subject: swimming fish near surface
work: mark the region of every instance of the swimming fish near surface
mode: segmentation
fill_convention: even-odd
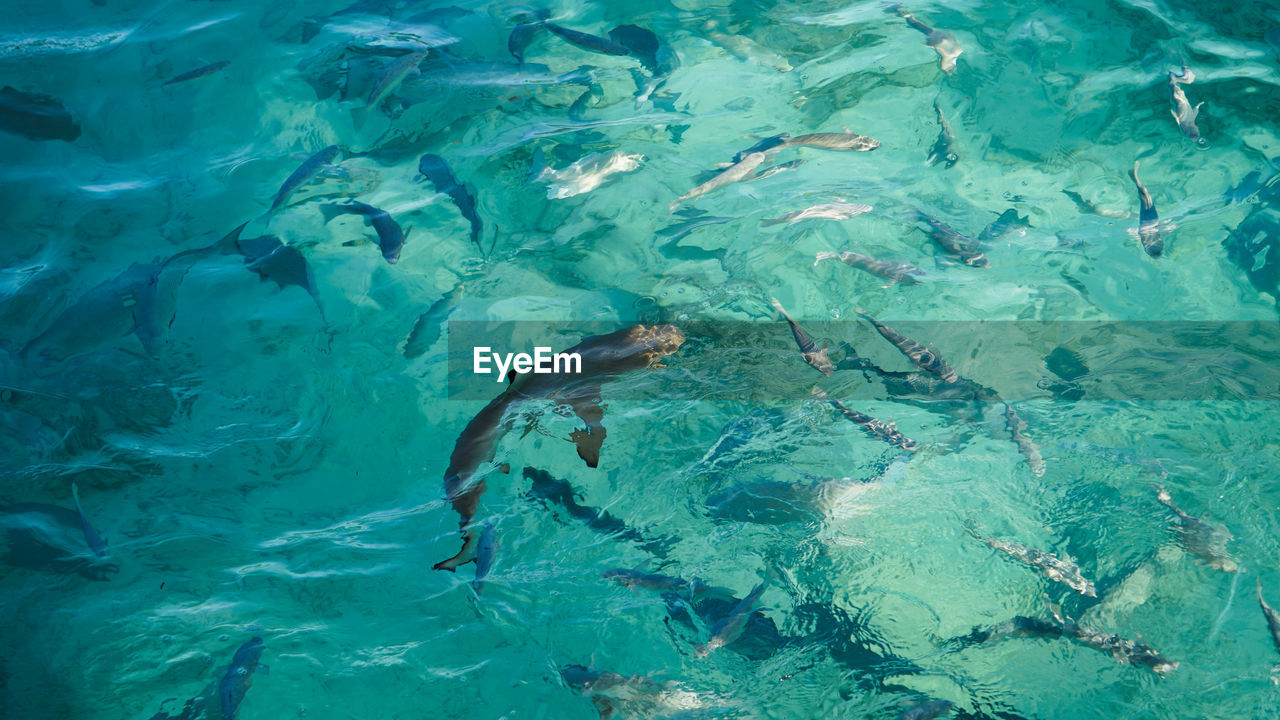
[[[315,179],[318,174],[335,160],[342,151],[338,145],[330,145],[309,157],[294,171],[289,175],[276,194],[268,212],[269,217],[282,207],[292,193],[305,184]]]
[[[346,204],[327,204],[320,207],[326,224],[340,215],[349,214],[362,216],[366,225],[372,226],[376,233],[377,243],[385,260],[390,264],[397,264],[408,234],[391,216],[388,212],[361,202],[354,201]],[[345,245],[354,244],[359,241],[348,241]]]
[[[1257,594],[1257,598],[1266,621],[1269,631],[1277,650],[1280,650],[1280,613],[1277,613],[1265,600],[1262,593],[1262,583],[1260,578],[1256,580]]]
[[[851,251],[838,252],[820,251],[815,254],[815,266],[824,260],[837,259],[850,266],[878,276],[890,281],[890,285],[896,282],[901,282],[905,284],[916,284],[920,282],[916,277],[926,275],[923,271],[907,263],[879,259]]]
[[[834,368],[829,358],[827,347],[819,348],[813,340],[792,318],[776,298],[771,298],[771,303],[774,308],[787,322],[806,363],[826,376],[830,377],[834,373]]]
[[[427,51],[408,53],[397,58],[387,65],[374,81],[367,98],[366,107],[375,108],[405,80],[410,75],[418,72],[418,67],[427,56]]]
[[[635,171],[645,158],[640,154],[617,151],[609,153],[594,153],[578,160],[569,166],[558,170],[547,166],[540,148],[535,154],[529,178],[535,182],[547,182],[547,199],[565,199],[595,190],[613,175]]]
[[[873,210],[872,206],[863,204],[844,201],[836,201],[812,206],[804,209],[787,213],[779,217],[760,220],[760,226],[768,226],[785,223],[793,223],[809,219],[844,220]]]
[[[494,459],[498,444],[510,429],[513,421],[508,416],[510,411],[529,400],[547,399],[570,407],[587,428],[573,431],[568,439],[576,445],[578,454],[589,467],[597,467],[606,433],[600,401],[602,383],[631,372],[661,366],[662,358],[677,352],[686,339],[682,331],[671,325],[637,325],[608,334],[588,337],[565,352],[581,356],[580,373],[561,372],[515,375],[505,391],[491,401],[471,419],[458,437],[444,476],[445,497],[458,516],[464,544],[456,555],[433,565],[434,569],[454,571],[457,566],[473,561],[479,535],[471,524],[487,486],[481,468]]]
[[[239,648],[234,655],[231,664],[219,683],[217,693],[223,720],[235,720],[238,710],[252,683],[252,677],[260,663],[260,658],[264,650],[264,643],[260,637],[254,637]]]
[[[34,140],[59,140],[71,142],[81,136],[81,128],[60,100],[49,95],[21,91],[6,85],[0,89],[0,131],[12,133]]]
[[[1195,122],[1203,102],[1192,107],[1180,85],[1194,83],[1195,76],[1183,62],[1181,74],[1168,73],[1168,83],[1172,104],[1171,113],[1183,135],[1193,140],[1201,140],[1201,134]]]
[[[868,136],[851,133],[827,133],[813,133],[796,136],[786,140],[781,147],[797,147],[802,146],[841,151],[857,151],[861,152],[872,151],[880,147],[881,142]]]
[[[1015,542],[1005,541],[981,534],[972,522],[966,522],[965,528],[968,533],[985,544],[1025,564],[1038,569],[1042,575],[1055,582],[1061,583],[1087,597],[1097,597],[1094,583],[1084,578],[1078,565],[1069,558],[1060,558],[1053,554],[1027,547]]]
[[[887,423],[847,407],[839,400],[830,396],[815,385],[811,391],[816,398],[828,402],[849,420],[863,429],[869,436],[911,452],[916,449],[918,445],[915,441],[902,435],[897,429],[895,424],[891,422]]]
[[[627,47],[607,38],[567,28],[551,22],[544,22],[546,28],[569,43],[587,51],[618,56],[630,55],[630,51]]]
[[[732,609],[728,615],[717,622],[710,630],[710,636],[706,643],[695,646],[695,654],[700,658],[704,658],[715,650],[731,643],[741,636],[761,596],[772,578],[773,570],[770,566],[758,585]]]
[[[464,284],[459,282],[454,288],[447,292],[418,317],[404,345],[403,354],[406,359],[414,359],[420,356],[433,346],[440,336],[445,323],[456,308],[464,292]]]
[[[749,176],[767,158],[763,152],[754,152],[746,155],[741,160],[709,180],[695,187],[670,203],[669,209],[672,213],[683,202],[706,194],[742,180]]]
[[[946,169],[953,167],[958,161],[959,157],[955,150],[955,137],[949,124],[943,115],[939,104],[936,99],[933,104],[940,130],[939,134],[926,159],[927,164],[932,165],[943,163]]]
[[[794,68],[787,59],[770,49],[745,36],[727,33],[719,29],[716,21],[709,21],[702,27],[707,34],[707,38],[740,60],[762,64],[784,73],[790,71]]]
[[[81,506],[78,494],[78,489],[75,483],[72,483],[72,491],[73,499],[87,545],[98,557],[107,557],[107,543],[90,523]]]
[[[1161,257],[1164,245],[1160,232],[1158,215],[1150,194],[1138,177],[1139,161],[1135,161],[1132,169],[1129,174],[1137,189],[1140,205],[1138,237],[1145,252],[1152,257]]]
[[[162,83],[161,87],[167,86],[188,81],[209,75],[219,71],[229,65],[230,61],[225,60],[208,64],[177,75]]]
[[[961,234],[946,224],[919,210],[915,210],[914,214],[917,220],[922,221],[928,225],[929,229],[926,233],[929,238],[942,249],[944,253],[972,267],[985,268],[990,267],[990,261],[978,248],[977,244],[970,238]]]
[[[955,71],[957,58],[964,51],[953,34],[947,31],[935,29],[920,21],[913,14],[906,12],[899,4],[891,7],[886,12],[895,12],[906,21],[909,26],[925,35],[925,44],[934,49],[940,58],[940,67],[943,72],[949,75]]]
[[[1174,504],[1171,496],[1165,488],[1157,487],[1157,500],[1175,514],[1178,524],[1176,532],[1190,553],[1202,560],[1210,567],[1229,573],[1235,573],[1240,567],[1230,556],[1226,548],[1227,543],[1233,538],[1232,534],[1224,528],[1215,527],[1194,516],[1189,515]]]
[[[437,192],[445,194],[451,199],[462,215],[470,223],[470,240],[481,249],[480,237],[483,225],[478,213],[475,193],[470,187],[459,182],[444,159],[440,155],[424,154],[419,160],[418,172],[431,183]]]
[[[919,368],[936,376],[950,384],[958,383],[962,378],[947,364],[943,358],[931,349],[903,335],[892,328],[882,323],[860,308],[855,311],[874,326],[880,335],[890,342],[906,357]]]

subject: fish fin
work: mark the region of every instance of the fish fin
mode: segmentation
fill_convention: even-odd
[[[510,474],[511,468],[510,463],[504,463],[498,467],[498,472],[505,474]]]
[[[335,218],[346,213],[346,209],[342,205],[332,204],[324,204],[320,206],[320,210],[324,219],[325,225]]]
[[[462,547],[458,553],[452,557],[433,565],[433,570],[445,570],[450,572],[454,572],[458,566],[466,564],[475,561],[475,547],[478,540],[478,536],[468,529],[463,531],[463,543]]]
[[[1191,120],[1193,121],[1197,119],[1200,108],[1204,103],[1203,101],[1196,104],[1192,110],[1191,115]]]
[[[541,148],[537,148],[532,156],[528,179],[529,182],[535,182],[543,180],[549,170],[548,166],[545,159],[545,154]]]
[[[342,243],[342,246],[347,247],[355,247],[371,243],[371,238],[365,237],[355,239],[346,241]]]
[[[569,435],[569,441],[576,445],[578,454],[591,469],[598,467],[600,451],[607,433],[602,423],[603,409],[597,400],[599,388],[590,388],[588,392],[571,399],[569,403],[578,417],[586,423],[586,428],[576,429]]]

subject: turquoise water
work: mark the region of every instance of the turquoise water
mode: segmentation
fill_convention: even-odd
[[[18,2],[0,25],[0,175],[6,200],[0,258],[0,531],[0,695],[5,718],[891,718],[932,699],[960,718],[1276,717],[1280,656],[1255,593],[1280,607],[1280,424],[1276,422],[1280,127],[1280,8],[1273,3],[922,3],[901,8],[963,48],[949,75],[923,33],[881,2],[476,3]],[[459,550],[459,520],[443,483],[466,426],[505,386],[471,372],[472,347],[563,349],[637,323],[679,327],[685,342],[659,366],[620,372],[599,386],[607,434],[594,469],[564,440],[584,422],[550,391],[507,406],[510,430],[464,476],[486,480],[469,533],[492,527],[492,562],[477,593],[476,566],[431,570]],[[821,133],[859,133],[880,142],[872,151],[774,147],[743,181],[670,205],[763,138]],[[1069,636],[977,640],[973,630],[1034,617],[1061,635],[1081,626],[1151,647],[1179,666],[1163,675]],[[991,267],[960,264],[927,237],[916,209],[975,239],[1006,210],[1023,219],[980,245]],[[1098,596],[1082,595],[972,537],[973,532],[1073,559]],[[653,31],[665,49],[652,59],[582,49],[540,22],[600,36],[627,24]],[[940,354],[963,380],[958,389],[916,367],[857,313],[860,309]],[[1162,486],[1184,512],[1234,536],[1213,565],[1156,496]],[[846,251],[912,264],[925,274],[898,284],[815,254]],[[1128,174],[1135,160],[1158,213],[1164,254],[1143,253],[1138,194]],[[915,450],[880,442],[812,393],[814,385],[849,409],[896,425]],[[830,352],[830,377],[809,368],[770,297]],[[1195,82],[1176,85],[1199,110],[1197,143],[1171,117],[1170,80],[1185,62]],[[401,248],[378,244],[364,216],[332,207],[364,202],[409,231]],[[761,222],[836,200],[873,207],[851,218]],[[742,634],[702,658],[698,651],[757,587]],[[685,580],[666,593],[602,577],[616,568]],[[468,195],[419,174],[423,154],[439,155]],[[615,154],[616,172],[584,185],[566,169]],[[294,192],[280,187],[309,158],[339,146]],[[518,65],[508,41],[521,22],[528,41]],[[1021,446],[1005,425],[1006,402],[1022,421]],[[236,651],[262,637],[261,665]]]

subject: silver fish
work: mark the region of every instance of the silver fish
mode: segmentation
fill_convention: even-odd
[[[595,153],[582,158],[567,167],[558,170],[545,166],[540,149],[534,158],[534,170],[531,174],[531,180],[538,182],[547,182],[547,199],[563,199],[590,192],[598,188],[612,175],[634,171],[645,158],[640,154],[617,151],[608,154]]]
[[[672,213],[683,201],[699,197],[718,189],[742,180],[755,170],[765,159],[765,154],[761,152],[754,152],[743,157],[739,162],[724,170],[713,178],[697,186],[670,203],[669,209]]]
[[[948,31],[938,30],[923,23],[910,13],[906,12],[898,5],[893,9],[912,27],[926,36],[925,43],[936,51],[940,58],[940,67],[943,72],[949,75],[954,72],[957,58],[963,51],[954,35]]]
[[[851,133],[828,133],[813,133],[796,136],[785,141],[781,147],[807,146],[831,150],[850,151],[871,151],[880,147],[881,142],[868,136]]]
[[[483,582],[492,568],[497,548],[496,528],[491,522],[485,522],[482,528],[476,550],[475,561],[476,565],[475,574],[471,585],[478,596],[483,588]]]
[[[804,209],[787,213],[779,217],[764,219],[759,223],[763,226],[768,226],[785,223],[793,223],[808,219],[819,219],[844,220],[873,210],[872,206],[844,201],[815,205]]]
[[[1005,541],[992,537],[981,535],[972,523],[966,523],[966,529],[971,535],[985,544],[1023,563],[1036,568],[1048,579],[1064,584],[1082,595],[1089,597],[1097,597],[1094,583],[1084,578],[1078,565],[1073,560],[1059,558],[1054,554],[1036,550],[1014,542]]]
[[[398,58],[389,64],[376,79],[368,97],[366,105],[372,108],[376,107],[392,92],[399,86],[408,75],[416,73],[419,65],[427,56],[427,52],[412,52]]]
[[[1233,573],[1240,569],[1238,565],[1227,552],[1226,546],[1233,536],[1227,529],[1215,527],[1197,518],[1186,513],[1174,504],[1171,496],[1165,488],[1159,487],[1157,493],[1157,500],[1168,508],[1177,516],[1178,522],[1177,533],[1190,553],[1198,557],[1211,567],[1229,573]]]
[[[1201,136],[1196,121],[1200,108],[1204,103],[1199,103],[1192,107],[1180,85],[1194,83],[1195,76],[1183,62],[1181,75],[1176,75],[1172,72],[1168,72],[1168,83],[1173,106],[1171,113],[1183,135],[1193,140],[1199,140]]]
[[[771,67],[779,72],[789,72],[794,68],[786,59],[777,53],[744,36],[726,33],[718,30],[715,21],[710,21],[704,25],[708,39],[718,45],[731,54],[743,61],[754,62]]]
[[[837,259],[850,266],[887,279],[890,283],[899,282],[906,284],[918,284],[917,276],[923,276],[925,272],[907,263],[879,259],[851,251],[837,252],[822,251],[815,254],[815,266],[823,260]]]

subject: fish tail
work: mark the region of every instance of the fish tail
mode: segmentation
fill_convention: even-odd
[[[815,256],[814,267],[821,261],[839,258],[839,254],[831,251],[818,251]]]

